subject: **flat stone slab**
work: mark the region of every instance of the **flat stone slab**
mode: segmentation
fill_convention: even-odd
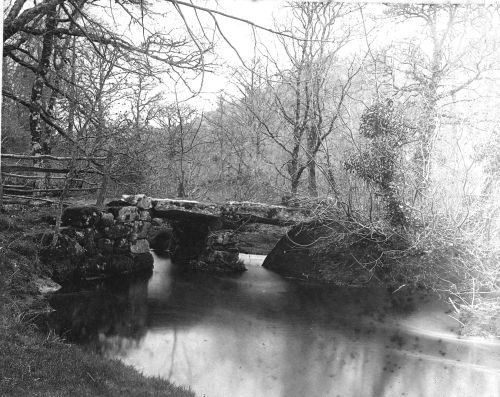
[[[215,221],[220,219],[220,215],[208,213],[209,212],[195,212],[177,207],[173,207],[167,208],[164,206],[159,207],[161,208],[155,207],[153,210],[153,216],[156,218],[165,218],[169,220],[185,220],[189,222],[202,222],[207,223]]]

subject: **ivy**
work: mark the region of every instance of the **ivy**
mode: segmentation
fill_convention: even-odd
[[[383,102],[378,102],[366,109],[361,118],[359,133],[369,141],[369,145],[367,149],[347,160],[344,167],[349,171],[353,171],[362,179],[376,187],[385,203],[386,216],[393,226],[404,226],[408,223],[400,195],[400,190],[397,182],[401,173],[398,167],[402,146],[407,143],[410,131],[400,111],[395,109],[391,100],[387,100]]]

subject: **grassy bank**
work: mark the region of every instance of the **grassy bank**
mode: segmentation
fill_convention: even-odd
[[[145,377],[133,369],[115,360],[109,360],[66,343],[54,335],[41,333],[31,321],[49,307],[39,294],[35,283],[40,276],[50,276],[50,270],[45,268],[39,261],[37,253],[40,236],[49,229],[54,221],[54,210],[50,208],[10,208],[0,216],[0,395],[7,396],[194,396],[191,392],[173,385],[162,379]]]

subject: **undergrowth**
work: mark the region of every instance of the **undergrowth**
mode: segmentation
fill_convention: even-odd
[[[417,283],[438,293],[454,307],[456,320],[461,323],[463,335],[500,336],[500,243],[492,239],[484,239],[482,234],[476,228],[461,228],[445,217],[434,216],[407,232],[408,249],[404,251],[401,260],[396,261],[395,269],[409,283]]]
[[[490,237],[499,233],[488,233],[489,238],[485,238],[479,227],[472,224],[458,226],[444,216],[421,216],[417,219],[409,217],[409,222],[403,227],[396,227],[385,220],[371,221],[352,211],[346,214],[344,208],[328,203],[321,203],[314,210],[315,216],[325,224],[332,222],[342,225],[342,230],[333,230],[328,238],[316,241],[314,251],[319,254],[345,246],[355,255],[361,252],[355,259],[360,265],[392,289],[406,288],[431,290],[449,303],[455,312],[453,316],[460,322],[463,335],[495,336],[500,338],[500,241]]]

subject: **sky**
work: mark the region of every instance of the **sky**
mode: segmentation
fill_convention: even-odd
[[[254,36],[251,25],[218,15],[217,20],[221,30],[227,40],[219,36],[216,51],[219,65],[213,73],[205,73],[203,91],[199,98],[194,98],[191,102],[199,107],[214,108],[218,95],[223,91],[233,93],[235,89],[230,79],[232,68],[243,68],[240,57],[245,61],[251,60],[255,53]],[[269,0],[263,1],[241,0],[226,0],[222,1],[209,1],[195,3],[199,5],[204,4],[205,7],[218,10],[230,15],[250,21],[267,28],[274,28],[274,18],[281,19],[286,18],[286,12],[283,8],[284,2]],[[268,43],[276,40],[271,33],[256,29],[256,33],[259,39]],[[208,18],[207,23],[212,21]]]
[[[212,73],[205,73],[202,93],[189,101],[192,105],[206,110],[213,109],[216,105],[218,95],[223,92],[238,94],[231,77],[235,67],[238,71],[243,69],[242,59],[249,64],[256,52],[263,51],[263,45],[258,45],[257,51],[255,47],[254,31],[250,25],[218,14],[217,21],[225,38],[219,35],[215,51],[217,58],[217,65]],[[217,10],[238,18],[248,20],[266,28],[275,29],[276,22],[281,25],[291,18],[285,1],[267,0],[254,1],[250,0],[207,0],[195,4],[208,8]],[[284,50],[280,47],[276,35],[260,29],[255,29],[258,42],[265,45],[267,49],[277,58],[285,58]],[[389,42],[395,37],[387,24],[382,24],[376,28],[379,39]],[[359,36],[350,46],[351,51],[362,51],[366,44],[363,37]],[[192,26],[198,25],[195,15],[188,7],[182,8],[188,23]],[[368,7],[367,12],[382,14],[384,6],[379,3]],[[411,31],[410,27],[406,24],[397,26],[398,38]],[[209,16],[200,14],[203,24],[213,25],[213,21]],[[359,18],[359,14],[353,15],[353,24]],[[186,90],[185,97],[191,96]],[[372,22],[366,19],[367,26]],[[368,26],[368,31],[373,27]]]
[[[251,26],[243,22],[217,15],[217,21],[229,44],[219,35],[215,51],[217,58],[217,63],[213,72],[205,72],[203,88],[199,97],[191,99],[190,103],[199,108],[209,109],[214,108],[218,95],[223,92],[237,93],[230,76],[234,69],[242,70],[243,66],[239,56],[246,61],[251,60],[254,55],[254,36]],[[257,1],[247,0],[205,0],[193,2],[198,6],[218,10],[232,16],[245,19],[265,27],[274,28],[275,19],[281,22],[289,17],[285,1],[279,0],[261,0]],[[126,15],[120,16],[118,7],[113,7],[116,13],[111,16],[124,37],[129,37],[133,40],[140,40],[142,35],[139,27],[130,27],[120,21],[128,19]],[[395,31],[387,31],[386,23],[380,23],[377,29],[386,29],[385,33],[378,31],[379,36],[388,43],[395,38],[400,38],[406,32],[410,30],[408,24],[398,24]],[[279,54],[276,36],[270,33],[257,29],[255,29],[259,41]],[[189,7],[181,6],[189,26],[196,28],[198,22],[193,11]],[[154,9],[160,13],[173,9],[172,2],[160,1],[152,2]],[[169,17],[160,18],[158,23],[163,30],[168,30],[171,21],[170,17],[180,17],[173,11]],[[202,24],[213,27],[213,20],[207,13],[199,12]],[[157,87],[158,90],[172,91],[172,83],[166,76],[162,77],[164,84]],[[380,13],[383,8],[382,3],[369,6],[370,10]],[[180,97],[188,98],[192,95],[186,90],[180,89]],[[352,48],[359,48],[363,47],[363,42],[358,41]],[[180,19],[176,23],[181,29],[185,26]],[[174,101],[176,96],[171,96],[170,101]]]
[[[234,95],[238,92],[231,77],[235,70],[240,71],[245,70],[242,61],[249,64],[257,51],[270,51],[278,61],[284,61],[286,57],[283,49],[280,45],[276,35],[261,29],[253,29],[251,25],[219,14],[215,16],[222,34],[216,33],[215,59],[210,55],[206,58],[215,61],[211,72],[204,73],[202,90],[196,97],[182,84],[176,84],[177,97],[174,93],[174,85],[171,77],[166,73],[157,76],[160,81],[155,91],[164,91],[168,102],[174,102],[179,99],[188,101],[192,106],[205,111],[214,109],[219,95],[224,92]],[[197,6],[219,11],[231,16],[244,19],[269,29],[276,29],[275,23],[284,24],[291,19],[287,3],[282,0],[262,0],[258,1],[246,0],[205,0],[194,2]],[[172,30],[174,35],[187,35],[186,25],[190,27],[195,35],[201,34],[200,24],[205,28],[209,36],[214,28],[214,21],[208,13],[201,11],[197,13],[189,6],[179,4],[185,22],[175,10],[172,2],[161,1],[151,2],[151,10],[158,15],[148,19],[146,30],[166,32],[168,36]],[[138,24],[129,24],[129,16],[118,7],[114,6],[110,9],[91,8],[96,12],[95,16],[113,23],[113,30],[118,31],[125,38],[138,44],[144,39],[143,28]],[[351,50],[362,51],[366,44],[363,38],[360,37],[350,45]],[[196,92],[200,89],[201,78],[190,82],[190,88]],[[381,14],[384,7],[381,3],[369,7],[370,11]],[[356,12],[350,23],[356,25],[360,15]],[[398,26],[398,36],[408,29],[403,26]],[[386,24],[381,23],[377,30],[387,29]],[[259,44],[256,50],[254,34]],[[386,40],[392,40],[392,36],[387,35]],[[366,18],[367,24],[371,23],[370,19]]]

